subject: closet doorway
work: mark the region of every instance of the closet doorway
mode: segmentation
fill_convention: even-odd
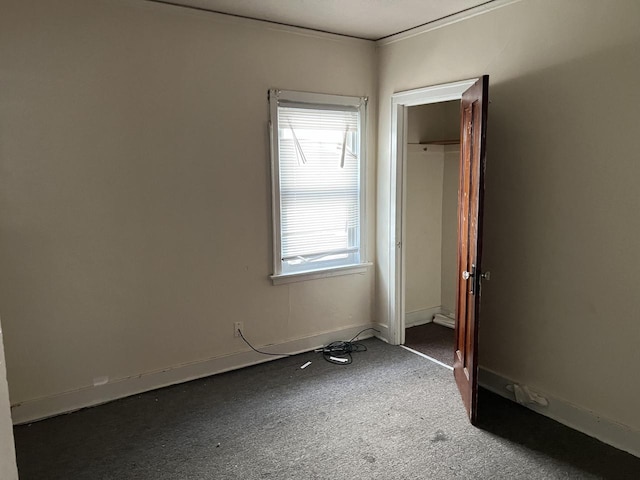
[[[460,100],[453,100],[444,102],[408,107],[407,118],[405,233],[404,239],[405,261],[405,346],[417,351],[440,363],[453,368],[455,314],[457,275],[457,230],[458,214],[457,209],[460,162]]]
[[[478,362],[478,329],[482,281],[489,279],[489,273],[482,270],[482,245],[484,189],[484,175],[486,164],[486,146],[487,116],[489,100],[489,75],[478,78],[396,93],[392,95],[391,128],[391,148],[389,230],[389,267],[390,275],[388,285],[389,312],[388,335],[391,344],[405,344],[406,298],[406,270],[407,260],[405,244],[406,234],[407,175],[409,108],[422,105],[437,104],[454,100],[460,100],[460,156],[460,182],[458,187],[457,262],[456,276],[455,339],[453,374],[463,402],[472,424],[477,422]],[[440,292],[442,300],[442,283]],[[440,266],[442,270],[442,255]]]

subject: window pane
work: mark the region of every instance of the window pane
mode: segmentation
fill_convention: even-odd
[[[359,135],[359,113],[355,110],[334,110],[288,107],[278,108],[281,227],[281,239],[283,272],[312,269],[325,264],[336,265],[359,263],[360,221],[359,157],[356,146]]]

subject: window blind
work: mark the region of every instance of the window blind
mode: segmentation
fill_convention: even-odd
[[[360,230],[360,175],[359,128],[360,116],[357,108],[341,107],[307,107],[279,105],[278,112],[279,163],[281,231],[281,256],[283,273],[316,268],[326,263],[352,264],[359,263]]]

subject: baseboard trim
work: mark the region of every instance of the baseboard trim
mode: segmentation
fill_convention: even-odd
[[[433,322],[439,325],[447,327],[453,329],[455,328],[455,319],[447,309],[441,307],[441,312],[435,315],[433,319]]]
[[[640,431],[601,416],[594,412],[575,405],[563,399],[537,391],[548,400],[548,407],[543,407],[532,404],[524,405],[532,410],[612,446],[636,456],[640,458]],[[514,394],[505,387],[518,382],[508,378],[488,369],[480,368],[479,373],[479,385],[510,400],[515,401]]]
[[[375,324],[375,329],[378,331],[374,333],[375,337],[386,343],[390,343],[389,338],[389,329],[388,325],[384,324]]]
[[[432,322],[434,315],[442,312],[442,306],[433,307],[419,310],[405,314],[405,328],[408,328],[425,324]]]
[[[433,317],[439,314],[450,317],[452,313],[446,308],[442,306],[437,306],[416,311],[405,314],[405,328],[413,327],[433,322],[452,328],[455,326],[455,320],[451,319],[451,322],[442,322]]]
[[[169,367],[164,369],[108,382],[104,385],[84,387],[76,390],[22,402],[11,407],[13,424],[17,425],[31,422],[105,403],[133,395],[237,369],[270,361],[281,357],[263,355],[249,350],[232,354],[216,357],[197,362]],[[337,340],[349,340],[364,328],[379,328],[378,324],[368,323],[323,333],[261,348],[267,351],[284,352],[295,354],[310,351]],[[371,337],[375,332],[369,330],[357,338],[361,339]]]

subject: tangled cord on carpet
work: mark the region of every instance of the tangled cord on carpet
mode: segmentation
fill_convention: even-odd
[[[380,333],[380,330],[376,330],[375,328],[366,328],[356,334],[352,339],[345,342],[343,341],[332,342],[323,348],[316,350],[316,352],[322,352],[322,357],[328,362],[337,365],[348,365],[353,362],[353,357],[350,355],[355,352],[367,352],[367,346],[354,341],[357,338],[363,333],[369,330]]]
[[[323,357],[327,362],[339,365],[347,365],[352,363],[352,353],[365,351],[367,350],[366,346],[360,343],[347,341],[335,341],[325,346],[321,350]]]
[[[353,362],[352,353],[357,352],[362,352],[368,350],[364,344],[356,342],[357,337],[366,331],[371,330],[380,333],[380,331],[374,328],[366,328],[359,332],[349,341],[335,341],[330,343],[324,347],[314,351],[322,353],[323,357],[327,362],[339,365],[347,365]],[[261,354],[279,356],[293,356],[293,354],[264,352],[254,348],[244,336],[241,330],[238,330],[239,335],[250,348],[256,352]]]
[[[359,335],[368,330],[373,330],[379,333],[379,330],[372,328],[368,328],[361,331],[348,341],[336,341],[330,343],[321,349],[315,350],[322,353],[323,357],[327,362],[339,365],[347,365],[353,362],[352,353],[366,351],[367,347],[363,344],[354,341]]]

